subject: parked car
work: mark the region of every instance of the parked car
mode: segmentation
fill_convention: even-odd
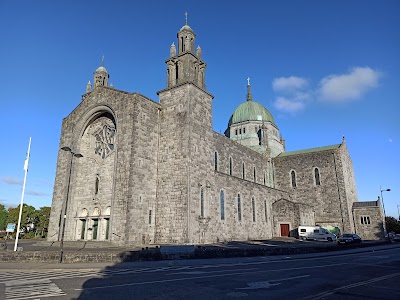
[[[395,234],[394,238],[393,236],[393,241],[396,242],[400,242],[400,234]]]
[[[356,234],[342,234],[338,239],[338,243],[339,245],[346,244],[361,244],[362,242],[362,241],[361,237]]]

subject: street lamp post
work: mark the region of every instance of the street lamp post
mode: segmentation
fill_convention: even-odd
[[[71,176],[72,169],[73,157],[77,157],[78,158],[83,157],[80,153],[76,153],[71,150],[71,148],[66,146],[67,147],[62,147],[61,150],[66,151],[71,153],[71,155],[69,167],[69,172],[66,197],[64,204],[62,208],[62,213],[60,217],[62,222],[61,227],[60,244],[59,263],[62,263],[63,257],[63,246],[65,229],[66,215],[68,203],[70,186]]]
[[[388,191],[391,191],[391,189],[383,189],[383,191],[380,185],[380,190],[382,203],[384,215],[384,223],[383,221],[384,228],[384,232],[386,236],[386,217],[384,203],[383,196],[382,192],[386,191],[390,192]]]

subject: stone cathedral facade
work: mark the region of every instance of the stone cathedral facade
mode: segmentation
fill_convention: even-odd
[[[195,46],[196,34],[186,23],[177,33],[177,46],[173,43],[170,48],[170,56],[166,61],[166,88],[158,92],[158,102],[139,94],[122,91],[108,85],[109,75],[103,64],[95,71],[93,85],[89,82],[80,104],[63,120],[48,237],[52,241],[59,240],[64,231],[64,240],[106,240],[119,245],[170,244],[199,244],[233,240],[268,239],[277,236],[286,236],[299,225],[318,225],[338,227],[345,232],[354,232],[353,205],[358,199],[351,160],[344,139],[340,144],[292,152],[285,152],[285,142],[271,113],[261,104],[253,100],[249,81],[247,87],[247,95],[231,116],[224,136],[212,130],[212,106],[213,96],[206,88],[206,64],[202,58],[202,49]],[[66,146],[72,151],[64,151]]]

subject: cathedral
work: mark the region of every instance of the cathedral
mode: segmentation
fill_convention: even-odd
[[[382,217],[379,201],[358,202],[353,168],[344,137],[339,144],[287,152],[284,139],[270,111],[253,99],[249,78],[247,84],[247,93],[228,121],[224,136],[212,130],[212,106],[213,96],[206,88],[206,64],[202,58],[202,49],[195,46],[196,34],[186,23],[177,34],[177,43],[170,46],[169,57],[166,61],[166,87],[158,92],[159,100],[155,101],[138,93],[119,90],[108,83],[110,76],[103,63],[94,73],[93,85],[89,82],[78,106],[63,120],[48,236],[48,241],[108,241],[118,245],[180,244],[200,244],[230,241],[258,240],[291,235],[299,225],[318,225],[330,228],[339,228],[341,232],[355,232],[377,238],[381,235]]]

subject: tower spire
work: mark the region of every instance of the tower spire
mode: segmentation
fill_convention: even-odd
[[[251,87],[250,82],[250,77],[248,77],[247,80],[247,95],[246,97],[247,101],[252,101]]]

